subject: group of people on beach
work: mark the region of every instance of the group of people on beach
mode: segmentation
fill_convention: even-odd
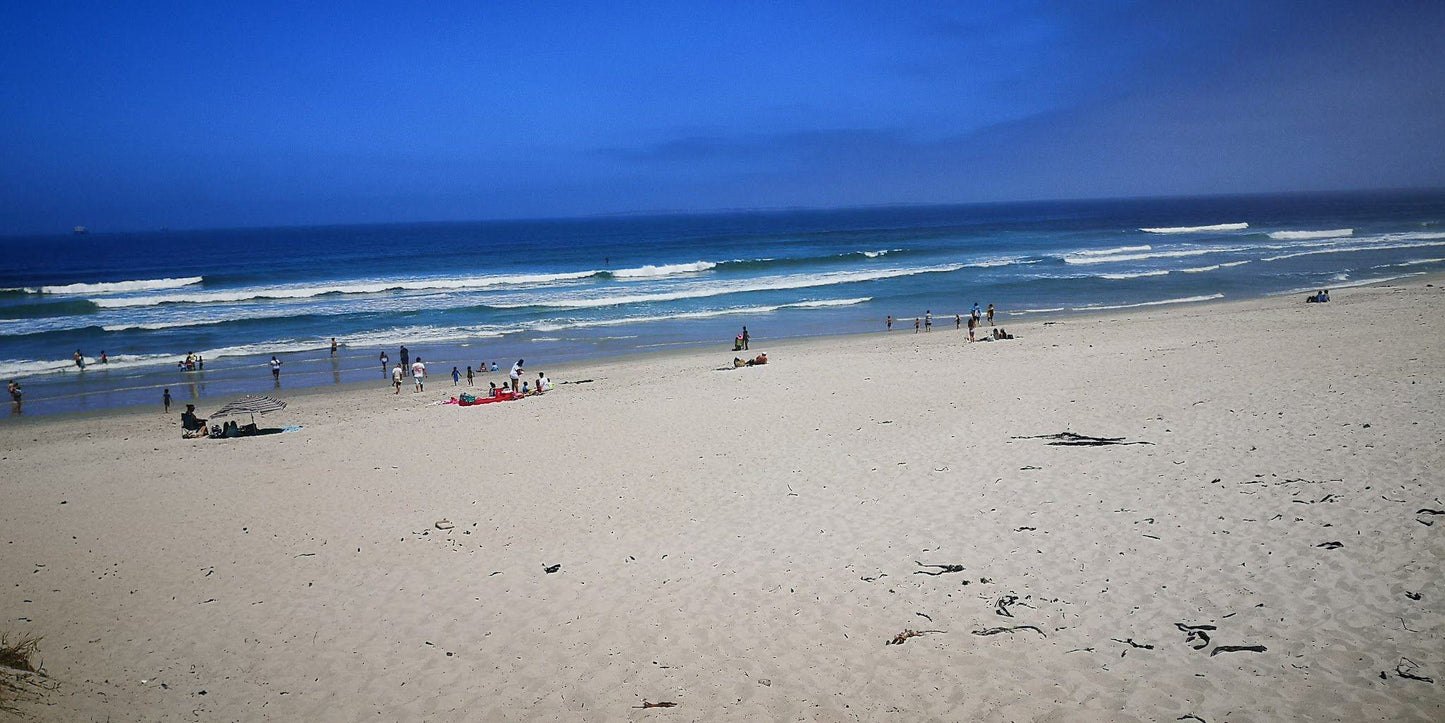
[[[1330,301],[1329,293],[1329,289],[1324,289],[1314,294],[1311,295],[1306,298],[1306,303],[1325,303]]]
[[[81,350],[77,349],[73,355],[73,360],[78,370],[83,371],[86,363],[85,356]],[[109,360],[106,352],[102,350],[97,360],[101,364],[108,364]]]
[[[996,309],[993,303],[988,304],[986,310],[981,307],[979,303],[975,302],[967,318],[967,325],[970,341],[976,341],[977,330],[985,320],[990,327],[994,327],[994,320]],[[913,324],[915,333],[931,332],[933,321],[931,310],[927,310],[922,317],[915,317]],[[965,317],[961,314],[955,314],[955,330],[961,329],[965,322]],[[895,320],[894,316],[888,315],[885,321],[886,329],[892,332]],[[991,331],[988,339],[1011,338],[1006,336],[999,336],[996,332]]]
[[[204,361],[203,356],[194,352],[188,352],[184,360],[177,363],[178,368],[188,372],[195,371],[199,371],[204,369]]]

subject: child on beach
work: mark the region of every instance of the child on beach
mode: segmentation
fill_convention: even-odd
[[[398,395],[403,382],[404,372],[402,365],[399,363],[392,369],[392,383],[394,387],[394,394]]]
[[[891,331],[893,326],[893,317],[889,314],[886,319],[886,326],[888,331]]]
[[[961,329],[962,318],[960,314],[955,314],[955,326],[956,330]]]
[[[466,372],[466,376],[467,382],[469,387],[474,385],[474,375],[473,368],[469,365]]]
[[[458,386],[460,379],[460,373],[458,367],[454,366],[451,373],[454,381],[454,386]]]
[[[915,334],[919,333],[921,324],[919,318],[915,317],[914,327],[915,329]]]
[[[993,303],[990,303],[987,308],[986,314],[988,323],[991,327],[995,325],[994,324],[995,307]]]
[[[172,401],[172,397],[168,388],[163,390],[163,400],[164,412],[168,414],[170,412]]]

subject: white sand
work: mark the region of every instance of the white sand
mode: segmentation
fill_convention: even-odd
[[[552,378],[597,380],[520,402],[473,408],[428,406],[454,389],[394,397],[386,390],[296,396],[274,422],[304,424],[300,433],[228,441],[179,440],[174,417],[133,414],[0,425],[0,629],[43,635],[43,661],[57,689],[20,707],[37,720],[785,720],[1176,720],[1190,713],[1204,720],[1445,720],[1445,517],[1416,520],[1419,508],[1445,509],[1445,291],[1435,278],[1387,287],[1343,290],[1326,306],[1291,297],[1014,326],[1018,341],[969,344],[951,327],[754,346],[773,358],[768,367],[718,372],[730,350],[630,360]],[[1067,431],[1148,441],[1150,445],[1063,448],[1014,437]],[[1176,624],[1214,625],[1207,648],[1194,650]],[[915,563],[964,565],[963,572],[923,576]],[[1403,657],[1434,684],[1399,676]],[[983,637],[971,631],[1021,625],[1037,627]],[[885,645],[905,629],[942,631]],[[673,709],[641,710],[642,701],[677,703]],[[1267,650],[1212,653],[1244,644]]]

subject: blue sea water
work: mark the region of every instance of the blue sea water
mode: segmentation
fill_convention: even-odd
[[[369,380],[384,383],[378,355],[385,350],[395,364],[400,344],[426,360],[434,381],[447,384],[450,368],[527,358],[533,370],[557,362],[709,344],[730,360],[732,338],[745,323],[758,344],[779,338],[879,330],[886,314],[910,322],[929,309],[940,324],[977,303],[997,305],[1001,324],[1038,315],[1203,302],[1362,284],[1445,269],[1445,192],[1032,203],[487,222],[125,233],[0,238],[7,264],[0,274],[0,377],[19,380],[25,389],[24,415],[154,404],[168,387],[178,402],[276,390],[266,362],[275,353],[284,363],[280,389]],[[204,371],[186,372],[176,366],[189,351],[205,357]],[[82,372],[70,358],[79,349],[87,360]],[[328,355],[331,336],[342,345],[337,358]]]

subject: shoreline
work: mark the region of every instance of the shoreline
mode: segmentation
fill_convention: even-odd
[[[0,484],[0,630],[43,637],[40,653],[55,688],[18,704],[36,720],[205,719],[632,719],[643,701],[673,701],[687,717],[721,720],[846,720],[899,712],[910,719],[1228,720],[1242,710],[1269,720],[1439,720],[1445,713],[1445,688],[1408,677],[1445,675],[1442,526],[1434,515],[1445,495],[1445,287],[1419,280],[1340,292],[1325,306],[1288,297],[1014,326],[1015,341],[967,344],[961,332],[886,337],[886,332],[761,344],[768,366],[716,372],[731,352],[672,352],[548,373],[597,380],[515,403],[466,408],[436,405],[451,389],[412,395],[314,392],[263,423],[302,425],[298,433],[224,440],[181,440],[176,418],[149,412],[105,423],[86,417],[0,427],[6,473]],[[1117,440],[1095,446],[1051,445],[1060,432]]]
[[[1271,300],[1293,296],[1297,292],[1277,292],[1272,294],[1236,299],[1224,298],[1195,302],[1132,307],[1123,309],[1083,310],[1029,314],[1026,321],[1009,322],[1007,327],[1027,330],[1032,333],[1045,327],[1073,321],[1125,320],[1134,316],[1170,310],[1180,312],[1190,309],[1224,309],[1262,304]],[[596,370],[689,356],[704,357],[714,353],[697,344],[683,344],[674,349],[640,351],[531,367],[530,371],[547,371],[554,385],[570,376],[585,377],[587,369]],[[337,383],[245,393],[223,394],[195,401],[199,412],[206,412],[206,407],[218,408],[228,400],[251,394],[282,397],[286,400],[314,398],[318,396],[352,394],[380,388],[391,391],[390,382],[345,381]],[[154,417],[160,404],[156,403],[96,409],[0,417],[0,428],[12,425],[30,426],[55,421],[137,419]],[[876,334],[887,336],[891,332],[874,330],[841,332],[834,334],[787,337],[767,343],[773,348],[785,349],[825,344],[829,340],[864,339]],[[1445,270],[1353,286],[1336,287],[1347,291],[1411,284],[1445,284]],[[480,387],[485,388],[485,380],[508,380],[506,364],[498,372],[475,375]],[[935,323],[939,333],[956,332],[966,335],[967,328],[955,330],[941,322],[952,320],[939,316]],[[178,398],[172,405],[171,415],[177,418],[188,402]],[[411,378],[408,371],[401,395],[385,395],[405,397],[410,394]],[[911,334],[898,317],[894,334]],[[434,377],[447,389],[450,373]],[[455,391],[458,396],[465,387],[464,381]],[[718,350],[718,358],[733,352]]]

